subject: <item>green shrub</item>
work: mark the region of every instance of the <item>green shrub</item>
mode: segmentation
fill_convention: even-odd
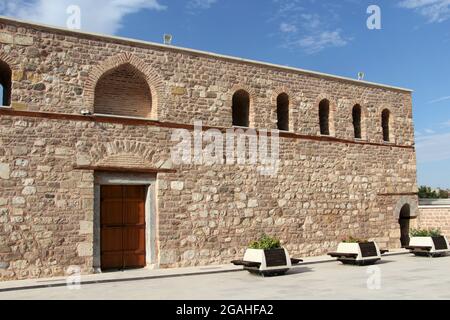
[[[437,228],[435,229],[412,229],[410,232],[411,237],[434,237],[441,236],[442,234],[441,230]]]
[[[342,242],[347,243],[368,243],[369,241],[365,239],[361,239],[353,237],[354,236],[350,236],[348,237],[343,239]]]
[[[250,249],[260,249],[264,250],[277,249],[281,248],[281,245],[280,240],[271,237],[266,235],[264,235],[257,241],[252,242],[249,246]]]

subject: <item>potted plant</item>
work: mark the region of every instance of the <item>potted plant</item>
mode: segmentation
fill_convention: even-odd
[[[245,266],[243,267],[250,272],[265,276],[283,275],[294,265],[299,263],[303,260],[297,259],[291,259],[287,250],[282,248],[280,240],[266,235],[263,235],[259,240],[251,243],[245,253],[243,260],[238,260],[232,261],[233,264]]]
[[[436,228],[430,229],[413,229],[410,233],[411,237],[409,246],[405,247],[408,249],[416,256],[429,256],[433,257],[442,256],[446,255],[449,251],[449,246],[448,239],[442,234],[441,230]]]
[[[361,265],[369,265],[375,263],[381,259],[381,254],[387,252],[387,250],[380,250],[376,242],[374,241],[369,241],[365,239],[359,239],[351,236],[342,240],[338,247],[336,252],[332,252],[328,254],[344,264]]]

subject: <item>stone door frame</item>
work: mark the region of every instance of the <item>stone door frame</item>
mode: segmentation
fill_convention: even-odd
[[[102,172],[94,172],[94,214],[93,259],[93,264],[94,272],[101,273],[101,222],[100,218],[101,212],[100,190],[102,185],[142,185],[147,187],[147,192],[145,205],[146,237],[146,268],[157,268],[157,239],[156,234],[157,230],[156,223],[156,199],[155,195],[156,189],[156,175],[152,174],[124,173]]]

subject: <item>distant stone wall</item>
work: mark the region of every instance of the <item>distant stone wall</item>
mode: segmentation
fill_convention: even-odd
[[[426,229],[433,228],[440,228],[445,235],[450,236],[450,205],[444,206],[438,206],[428,205],[426,206],[419,206],[419,213],[420,211],[419,217],[415,220],[413,220],[415,224],[413,227],[417,228],[422,228]]]

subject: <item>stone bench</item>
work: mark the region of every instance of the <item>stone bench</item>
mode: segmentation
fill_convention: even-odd
[[[351,258],[356,259],[358,255],[358,254],[353,253],[349,253],[333,252],[329,252],[328,255],[335,258]]]
[[[231,261],[231,263],[237,266],[243,266],[249,268],[260,268],[261,264],[262,263],[256,262],[247,261],[241,260],[235,260]],[[296,265],[304,261],[301,259],[291,258],[291,263],[292,265]]]

